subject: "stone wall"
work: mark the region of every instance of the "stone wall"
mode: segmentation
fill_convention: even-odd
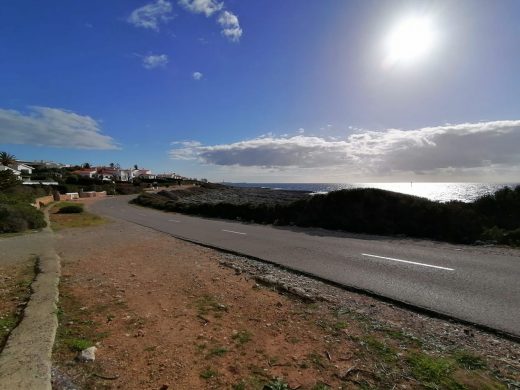
[[[106,191],[102,191],[98,192],[94,191],[84,191],[79,194],[81,198],[101,197],[105,197],[107,195]]]

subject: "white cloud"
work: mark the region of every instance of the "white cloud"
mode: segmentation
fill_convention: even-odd
[[[202,73],[197,71],[192,74],[192,76],[194,80],[198,80],[202,79],[203,75]]]
[[[150,55],[143,57],[142,62],[144,68],[149,69],[153,69],[159,67],[165,67],[168,62],[168,57],[165,53],[160,55]]]
[[[209,17],[217,12],[221,11],[217,18],[217,22],[221,27],[221,34],[233,42],[238,42],[243,33],[242,29],[240,26],[238,17],[230,11],[224,10],[224,2],[219,2],[215,0],[179,0],[179,4],[190,12],[197,13],[202,13]],[[204,39],[203,43],[207,43]]]
[[[238,42],[241,36],[243,32],[240,26],[238,18],[236,15],[229,11],[224,11],[220,13],[218,18],[218,22],[222,28],[221,33],[229,39],[234,42]]]
[[[159,24],[167,22],[172,19],[171,13],[172,11],[172,6],[170,2],[163,0],[157,0],[157,1],[147,4],[142,7],[135,9],[130,15],[127,20],[130,23],[135,26],[150,29],[157,31],[159,30]]]
[[[223,2],[218,2],[214,0],[179,0],[179,4],[189,11],[196,13],[204,13],[208,17],[214,13],[221,10],[224,6]]]
[[[182,143],[170,152],[172,158],[197,160],[202,163],[219,166],[254,167],[283,169],[302,168],[327,169],[369,177],[398,175],[407,172],[416,175],[441,175],[454,172],[458,175],[471,174],[492,170],[496,172],[520,169],[520,154],[517,149],[520,144],[520,120],[437,126],[410,130],[389,129],[381,132],[368,131],[352,134],[343,139],[327,137],[309,136],[301,134],[288,137],[278,137],[271,135],[229,144],[211,145],[202,145],[198,143]]]
[[[101,134],[100,123],[88,116],[83,116],[67,110],[44,107],[31,107],[31,111],[27,115],[14,110],[0,109],[0,144],[25,144],[66,148],[89,149],[120,149],[110,136]]]

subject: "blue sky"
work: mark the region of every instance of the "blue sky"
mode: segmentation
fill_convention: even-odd
[[[19,0],[1,3],[0,22],[0,147],[22,159],[45,159],[69,163],[139,165],[160,172],[174,171],[187,176],[230,181],[358,182],[363,181],[518,181],[520,133],[520,3],[516,1],[419,1],[275,0],[249,1],[184,0],[58,1],[48,2]],[[409,63],[401,59],[388,66],[388,39],[406,18],[428,21],[431,45],[417,33],[418,44],[428,50]]]

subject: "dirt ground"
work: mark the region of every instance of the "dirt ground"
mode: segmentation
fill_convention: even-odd
[[[30,287],[35,275],[35,268],[36,258],[32,257],[23,261],[2,265],[0,265],[0,352],[4,346],[10,333],[18,323],[20,319],[31,292]]]
[[[57,234],[57,250],[62,259],[62,277],[60,287],[59,328],[53,356],[55,389],[74,388],[103,389],[351,389],[355,388],[392,389],[435,388],[458,389],[513,389],[520,384],[519,344],[463,326],[430,318],[269,266],[190,244],[152,230],[122,221],[111,221],[101,226],[60,230]],[[93,345],[97,346],[96,362],[80,363],[75,360],[78,351]],[[270,282],[273,277],[291,279],[298,287],[280,289]],[[270,274],[269,278],[257,276],[261,272]],[[302,293],[307,287],[313,294]]]

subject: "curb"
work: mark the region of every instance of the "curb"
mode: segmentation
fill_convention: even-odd
[[[19,325],[12,331],[6,344],[0,356],[0,390],[23,389],[51,390],[51,357],[56,331],[58,324],[56,313],[59,293],[58,288],[60,276],[60,259],[53,247],[53,234],[50,228],[47,209],[44,214],[49,226],[41,233],[48,237],[47,244],[38,257],[37,267],[39,272],[31,286],[32,294],[23,314],[23,318]]]

